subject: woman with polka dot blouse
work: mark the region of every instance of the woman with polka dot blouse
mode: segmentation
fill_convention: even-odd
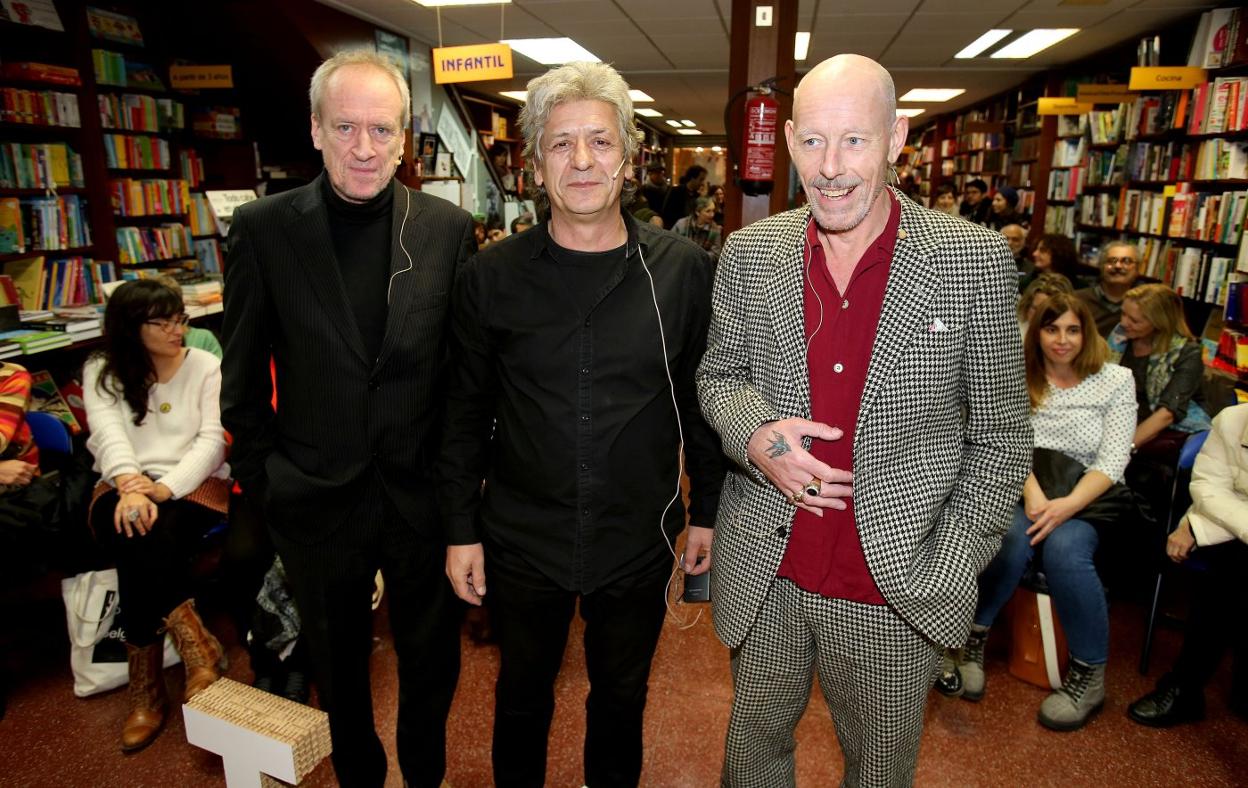
[[[983,650],[989,627],[1015,591],[1029,562],[1043,570],[1070,645],[1071,663],[1062,687],[1043,700],[1038,717],[1042,725],[1057,730],[1076,730],[1104,703],[1104,670],[1108,651],[1108,615],[1103,587],[1092,560],[1100,538],[1095,527],[1077,515],[1122,479],[1128,462],[1136,408],[1132,375],[1125,368],[1106,362],[1108,350],[1087,304],[1069,294],[1054,294],[1030,322],[1024,342],[1025,363],[1036,448],[1057,451],[1087,468],[1068,496],[1047,498],[1033,472],[1025,483],[1023,497],[999,553],[979,578],[980,596],[971,633],[960,666],[966,699],[977,700],[984,694]]]

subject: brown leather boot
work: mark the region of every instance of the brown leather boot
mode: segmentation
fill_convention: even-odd
[[[143,748],[155,740],[165,722],[167,706],[167,695],[163,674],[163,638],[146,647],[126,646],[129,671],[129,713],[123,725],[121,750],[125,753],[134,752]]]
[[[207,629],[195,610],[194,600],[188,599],[175,608],[164,621],[167,630],[171,633],[186,670],[186,681],[184,703],[216,681],[228,666],[228,660],[221,644]]]

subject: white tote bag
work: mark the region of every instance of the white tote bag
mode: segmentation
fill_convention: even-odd
[[[70,662],[74,678],[74,694],[78,697],[85,697],[125,685],[129,681],[124,629],[115,621],[120,608],[117,571],[113,569],[84,573],[62,580],[62,594],[66,609],[68,632],[71,645]],[[163,663],[166,668],[181,661],[170,638],[167,634],[164,641]]]

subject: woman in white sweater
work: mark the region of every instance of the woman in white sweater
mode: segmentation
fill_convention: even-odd
[[[983,651],[989,628],[1015,591],[1029,563],[1035,562],[1045,573],[1051,595],[1068,638],[1071,662],[1062,687],[1044,699],[1038,714],[1039,723],[1056,730],[1076,730],[1104,704],[1104,670],[1108,654],[1108,615],[1104,589],[1092,560],[1100,539],[1096,526],[1080,516],[1122,478],[1128,462],[1136,412],[1133,378],[1126,369],[1106,362],[1108,350],[1087,304],[1070,294],[1054,294],[1031,321],[1023,344],[1035,448],[1060,453],[1064,462],[1077,462],[1083,469],[1074,487],[1065,495],[1046,496],[1037,477],[1038,465],[1025,482],[1023,499],[1015,512],[1013,526],[1004,538],[1001,550],[979,578],[980,599],[960,669],[967,700],[978,700],[984,693]]]
[[[1204,717],[1204,687],[1214,674],[1228,646],[1233,649],[1233,669],[1229,707],[1236,713],[1248,719],[1248,628],[1244,623],[1248,613],[1248,596],[1244,592],[1244,579],[1248,574],[1248,403],[1225,408],[1213,421],[1211,432],[1195,461],[1190,488],[1192,505],[1167,543],[1167,555],[1178,564],[1187,560],[1194,551],[1207,570],[1201,573],[1191,602],[1186,632],[1180,655],[1173,669],[1161,679],[1154,691],[1129,706],[1128,714],[1135,722],[1161,728]]]
[[[130,684],[130,709],[122,731],[122,751],[133,752],[152,742],[164,724],[168,701],[162,673],[162,629],[169,629],[186,666],[186,700],[215,681],[224,665],[224,652],[219,642],[204,627],[189,596],[187,581],[189,563],[205,533],[220,521],[228,500],[228,467],[224,462],[226,445],[219,415],[220,364],[211,353],[182,346],[187,319],[180,296],[157,281],[141,280],[123,284],[111,296],[104,317],[105,347],[86,362],[84,369],[84,401],[91,433],[87,444],[102,477],[92,504],[91,524],[96,536],[109,546],[116,561],[125,613]]]

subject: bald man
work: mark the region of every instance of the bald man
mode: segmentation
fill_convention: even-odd
[[[885,182],[907,136],[907,118],[896,118],[893,80],[880,65],[862,57],[842,54],[818,65],[801,82],[784,132],[809,205],[766,219],[731,235],[721,253],[708,346],[697,377],[703,411],[737,465],[724,485],[716,529],[711,593],[717,635],[731,648],[734,692],[722,778],[724,786],[794,785],[794,729],[805,709],[817,673],[843,751],[846,785],[906,785],[913,781],[926,699],[942,647],[964,643],[976,598],[976,577],[997,551],[1029,469],[1032,440],[1014,304],[1017,277],[1013,256],[1002,235],[915,204]]]

